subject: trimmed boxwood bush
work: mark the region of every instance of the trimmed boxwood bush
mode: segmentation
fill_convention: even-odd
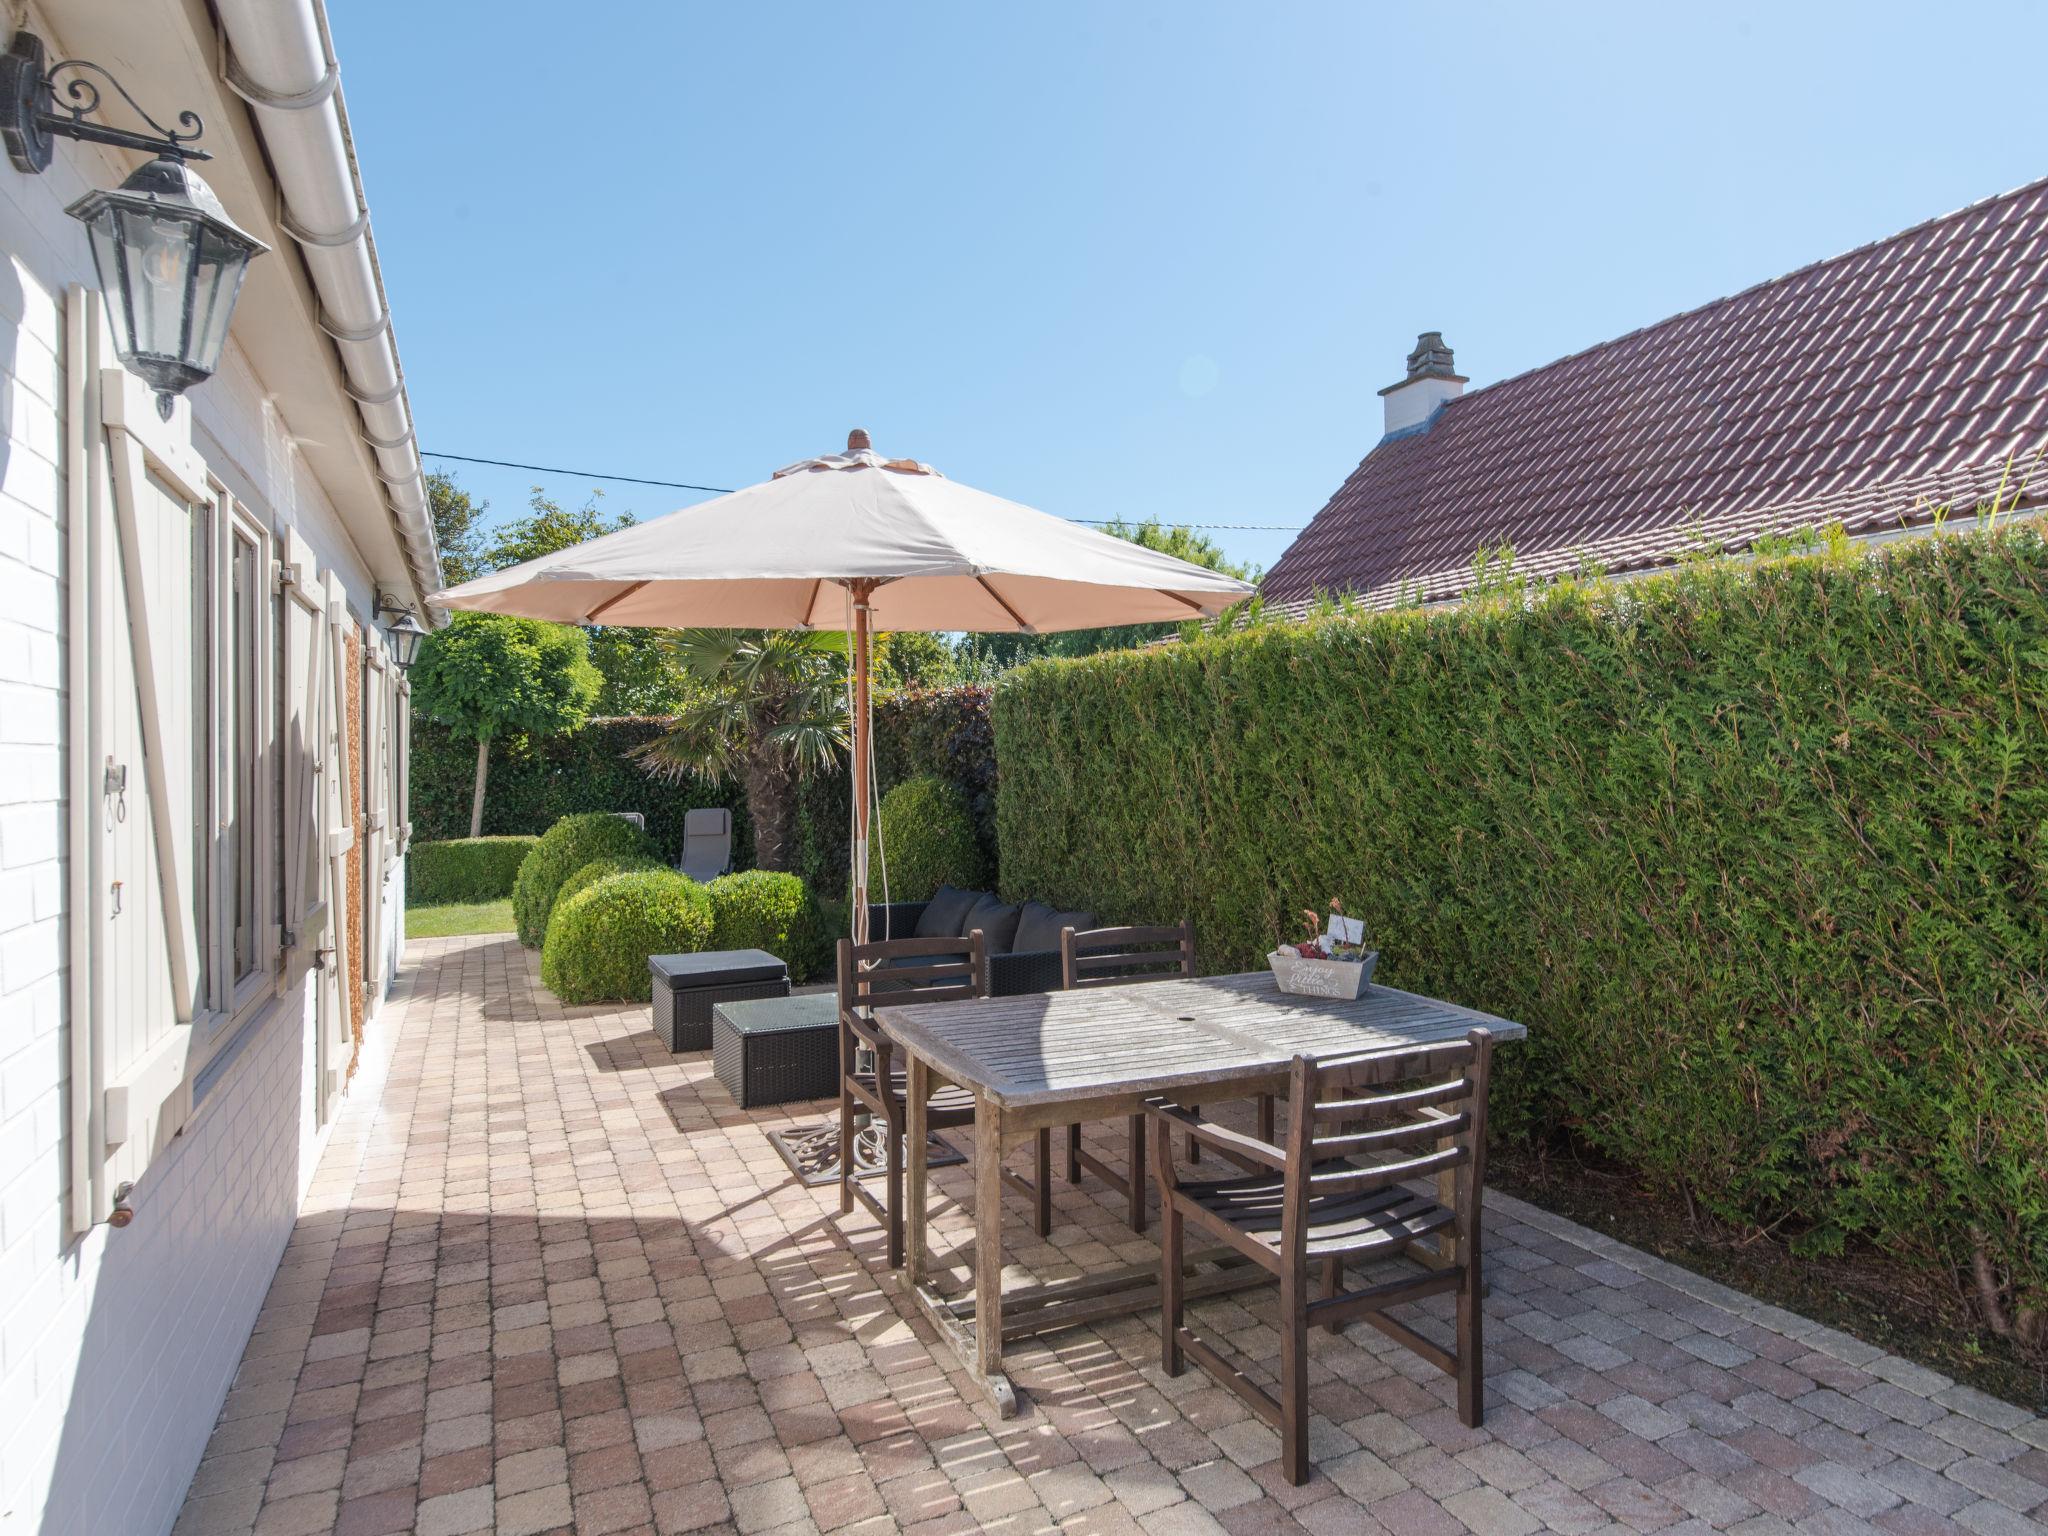
[[[406,896],[409,903],[424,905],[491,902],[510,896],[521,863],[539,840],[533,836],[496,836],[433,842],[413,842],[406,852]]]
[[[1964,1278],[1982,1255],[1997,1309],[2048,1303],[2048,706],[2048,542],[2027,525],[1790,558],[1690,566],[1668,575],[1422,611],[1275,625],[1156,649],[1028,666],[998,683],[995,707],[1003,890],[1143,920],[1192,919],[1206,970],[1255,969],[1301,910],[1340,895],[1380,945],[1385,980],[1521,1021],[1530,1038],[1498,1053],[1497,1127],[1504,1136],[1564,1128],[1729,1222],[1771,1228],[1822,1254],[1858,1237]]]
[[[584,889],[611,875],[649,869],[668,868],[660,860],[642,856],[598,858],[585,864],[565,878],[557,890],[550,912],[549,923],[565,902]]]
[[[520,943],[529,948],[540,947],[559,886],[569,875],[595,859],[607,857],[653,857],[653,849],[645,833],[623,818],[605,813],[591,812],[561,818],[543,834],[521,864],[513,889],[514,917]]]
[[[611,874],[575,894],[556,911],[549,924],[541,959],[541,981],[565,1003],[615,1000],[652,1000],[648,957],[658,954],[689,953],[708,948],[713,934],[712,902],[704,887],[671,869],[659,868]]]
[[[711,947],[718,950],[760,949],[785,960],[794,981],[810,980],[823,972],[831,945],[816,903],[800,878],[786,873],[755,870],[720,876],[707,886],[714,913],[714,935]]]
[[[966,795],[957,784],[934,776],[921,776],[902,782],[883,796],[879,808],[882,854],[870,853],[870,898],[879,901],[883,888],[881,857],[886,856],[887,892],[893,901],[923,901],[943,883],[969,889],[978,888],[987,877],[987,864],[975,835]]]

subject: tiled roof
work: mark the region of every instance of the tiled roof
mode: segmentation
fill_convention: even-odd
[[[2017,483],[2048,441],[2048,179],[1452,400],[1425,431],[1386,440],[1373,450],[1267,575],[1266,596],[1280,604],[1347,589],[1372,601],[1456,596],[1481,549],[1513,545],[1517,570],[1566,570],[1584,556],[1614,570],[1663,562],[1705,540],[1736,547],[1758,534],[1839,519],[1853,532],[1896,527],[1951,501],[1960,514],[1993,495],[2010,458]],[[2025,499],[2048,495],[2048,462]]]

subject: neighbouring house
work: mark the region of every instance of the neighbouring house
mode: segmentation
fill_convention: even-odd
[[[1368,607],[1455,600],[1473,584],[1479,553],[1511,549],[1515,573],[1548,578],[1585,566],[1619,574],[1653,568],[1699,550],[1741,551],[1760,537],[1838,524],[1852,536],[1875,537],[1932,523],[1946,508],[1965,518],[2004,491],[2001,506],[2022,511],[2048,498],[2048,464],[2035,465],[2048,439],[2048,181],[2040,181],[1470,393],[1441,334],[1425,332],[1408,358],[1405,378],[1383,390],[1384,435],[1267,575],[1264,594],[1283,611],[1346,592]]]
[[[60,135],[36,150],[16,119],[0,164],[0,1026],[0,1531],[142,1535],[170,1530],[230,1386],[342,1097],[377,1071],[378,1011],[402,949],[407,696],[389,632],[397,607],[421,614],[438,562],[404,386],[320,0],[33,0],[12,8],[0,99],[18,100],[50,61],[91,60],[161,126],[197,112],[210,158],[197,166],[229,220],[271,248],[251,261],[215,372],[167,402],[115,353],[130,319],[160,322],[226,317],[206,267],[188,290],[177,245],[143,217],[126,233],[125,310],[104,301],[86,226],[67,207],[120,186],[151,154]],[[153,132],[102,76],[82,72],[101,97],[90,123],[149,138]],[[56,75],[57,108],[78,70]]]

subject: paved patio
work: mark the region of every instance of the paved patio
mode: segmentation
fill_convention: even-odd
[[[1313,1533],[1418,1536],[1695,1532],[2038,1536],[2048,1515],[2048,1422],[1504,1197],[1491,1200],[1486,1429],[1457,1423],[1449,1382],[1366,1327],[1311,1342],[1316,1477],[1298,1490],[1278,1476],[1277,1438],[1199,1370],[1170,1382],[1159,1373],[1156,1318],[1067,1333],[1006,1352],[1030,1402],[1022,1418],[997,1421],[879,1265],[880,1229],[792,1180],[764,1131],[820,1110],[741,1112],[698,1056],[672,1058],[653,1037],[645,1010],[562,1009],[537,983],[533,959],[507,939],[418,940],[379,1027],[397,1040],[386,1080],[354,1100],[324,1160],[177,1528],[179,1533],[374,1533],[837,1532]],[[1108,1191],[1059,1186],[1052,1240],[1038,1242],[1015,1205],[1009,1255],[1043,1277],[1155,1252],[1122,1225]],[[1257,1291],[1196,1307],[1200,1324],[1254,1358],[1272,1358],[1274,1305]],[[967,1170],[937,1173],[935,1251],[967,1243]]]

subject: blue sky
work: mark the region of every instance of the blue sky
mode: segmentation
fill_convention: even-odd
[[[423,448],[737,487],[868,427],[878,447],[1063,516],[1302,526],[1379,436],[1380,402],[1419,330],[1441,329],[1476,387],[2048,173],[2012,60],[2040,57],[2048,11],[2037,7],[1237,4],[672,5],[350,0],[330,12]],[[534,474],[447,465],[498,514],[522,508]],[[605,500],[647,518],[701,497],[611,484]],[[1270,566],[1288,533],[1221,532],[1231,553]],[[551,493],[578,501],[595,481],[547,476]]]

